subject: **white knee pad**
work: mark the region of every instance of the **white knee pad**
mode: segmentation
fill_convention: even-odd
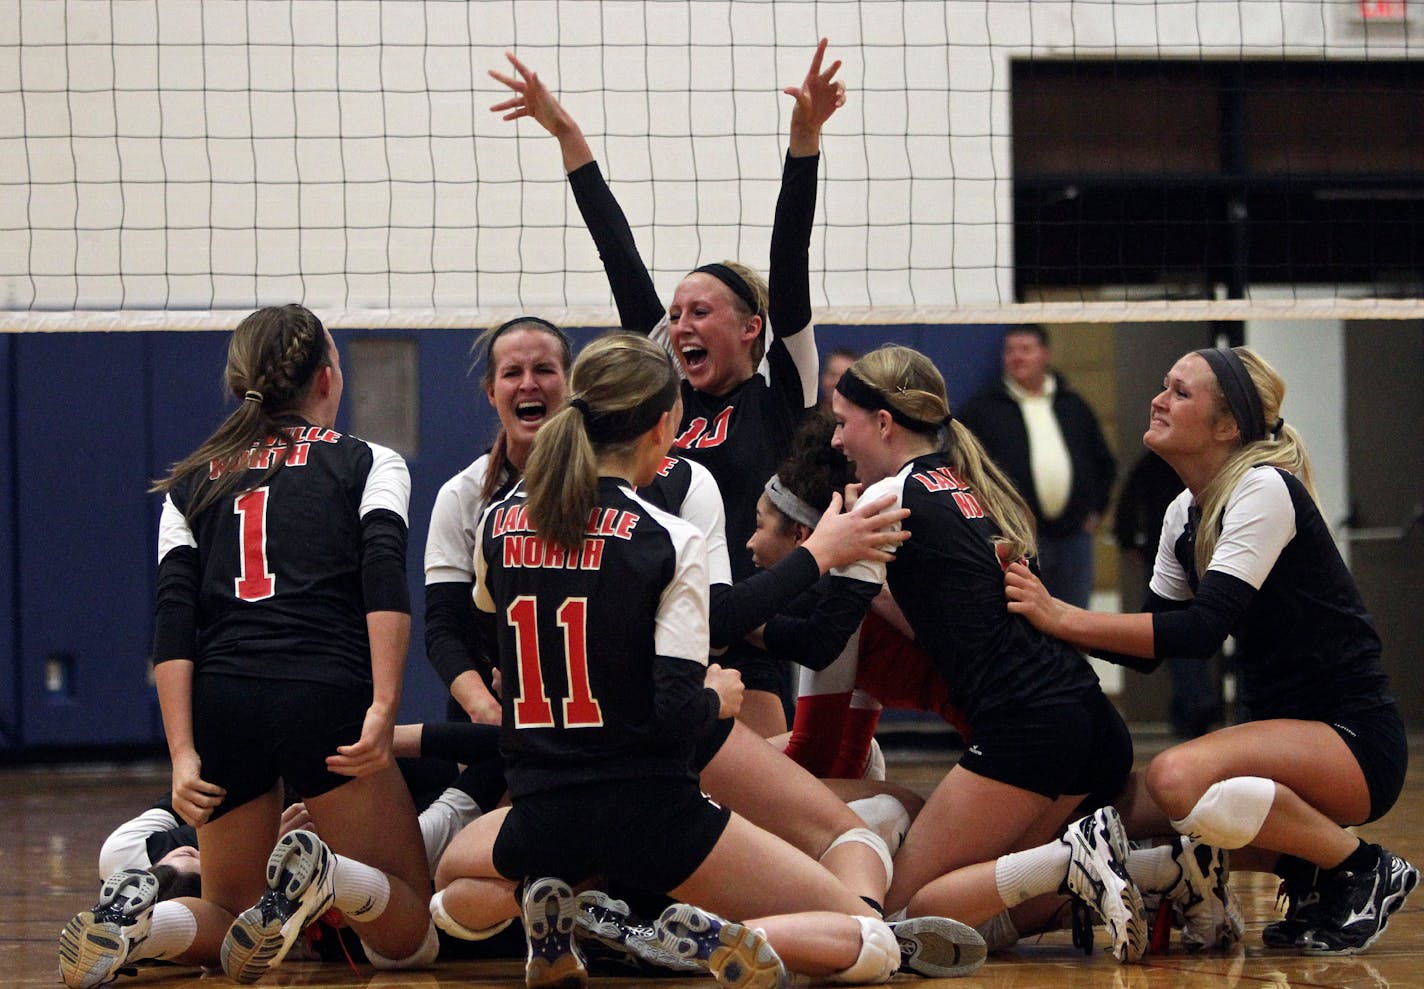
[[[1246,846],[1257,836],[1271,809],[1275,794],[1275,781],[1261,777],[1243,776],[1219,781],[1209,788],[1184,818],[1170,822],[1178,832],[1223,849],[1236,849]]]
[[[361,943],[371,965],[378,970],[397,970],[427,968],[435,962],[439,951],[439,940],[433,921],[428,928],[426,937],[420,947],[409,957],[402,959],[390,959],[373,950],[363,939]]]
[[[860,926],[861,944],[859,956],[849,968],[826,976],[827,981],[857,985],[879,984],[888,981],[895,973],[900,965],[901,955],[897,940],[886,923],[876,918],[856,916]]]
[[[484,940],[500,933],[511,925],[514,918],[510,917],[487,928],[476,930],[465,927],[448,914],[443,905],[443,890],[434,894],[430,902],[430,909],[433,923],[437,928],[458,939],[473,941]]]
[[[865,827],[857,827],[844,832],[833,840],[820,857],[820,861],[824,861],[827,855],[839,845],[852,842],[861,843],[871,848],[878,856],[883,864],[886,876],[886,886],[888,887],[893,877],[893,862],[888,846],[883,838],[877,832]]]

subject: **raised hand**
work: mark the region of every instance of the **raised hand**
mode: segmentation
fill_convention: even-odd
[[[557,135],[558,129],[569,119],[558,101],[544,84],[537,73],[522,62],[511,52],[505,52],[506,57],[513,67],[517,76],[507,75],[496,70],[489,70],[489,76],[512,90],[515,95],[490,107],[492,112],[503,113],[502,120],[511,121],[526,117],[534,120],[551,133]]]
[[[528,117],[536,122],[559,141],[565,170],[571,172],[593,160],[593,155],[577,123],[558,101],[536,73],[510,52],[505,52],[506,57],[515,71],[513,76],[494,70],[489,71],[489,76],[512,90],[514,95],[507,99],[490,107],[492,112],[503,114],[502,119],[509,122]]]
[[[845,84],[834,79],[842,64],[838,58],[823,70],[822,65],[829,40],[822,38],[819,43],[804,81],[799,87],[788,87],[782,91],[795,99],[790,132],[790,151],[793,156],[809,156],[818,152],[821,129],[834,112],[846,102]]]

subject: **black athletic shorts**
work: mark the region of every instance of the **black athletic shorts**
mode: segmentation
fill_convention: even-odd
[[[1355,757],[1365,778],[1370,797],[1369,817],[1359,824],[1370,823],[1380,818],[1391,809],[1402,791],[1408,760],[1407,734],[1402,718],[1394,704],[1390,703],[1368,712],[1345,715],[1328,723],[1340,736]]]
[[[552,875],[573,884],[595,875],[657,893],[671,891],[689,878],[708,856],[726,828],[731,813],[702,794],[691,780],[645,779],[620,782],[578,785],[516,798],[495,841],[491,860],[501,875],[514,881]]]
[[[959,764],[979,775],[1054,799],[1064,795],[1087,794],[1085,804],[1101,806],[1116,797],[1131,769],[1133,756],[1131,737],[1120,715],[1100,690],[1084,691],[1079,702],[997,711],[975,719],[970,742]]]
[[[202,779],[225,788],[227,797],[214,812],[213,819],[269,791],[279,779],[303,799],[320,796],[351,780],[326,769],[325,758],[336,753],[337,747],[357,742],[372,695],[370,686],[344,687],[297,681],[272,681],[198,672],[194,679],[192,699],[194,742],[201,761]]]
[[[692,757],[692,769],[699,774],[716,755],[727,740],[735,726],[735,718],[721,718],[716,721],[712,730],[697,742]]]

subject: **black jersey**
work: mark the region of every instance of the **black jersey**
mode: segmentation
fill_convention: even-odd
[[[684,412],[677,442],[681,454],[706,466],[719,485],[726,510],[726,538],[734,580],[743,580],[755,571],[746,543],[755,529],[755,507],[765,481],[775,473],[797,427],[817,401],[819,362],[812,326],[809,285],[809,241],[815,213],[819,156],[795,157],[787,156],[773,224],[769,270],[768,347],[764,363],[750,379],[727,395],[717,397],[699,393],[684,381],[682,392]],[[627,220],[593,161],[569,174],[569,181],[584,220],[598,248],[625,329],[641,331],[667,346],[667,316],[633,240]]]
[[[868,486],[861,499],[870,501],[888,493],[896,496],[896,507],[908,507],[912,514],[901,524],[912,533],[909,540],[900,544],[888,569],[888,584],[915,635],[915,642],[929,655],[972,728],[978,715],[1035,705],[1068,702],[1100,688],[1088,662],[1071,647],[1034,629],[1027,621],[1008,612],[1003,573],[993,542],[1000,533],[997,524],[986,516],[971,486],[955,472],[945,454],[936,452],[909,461],[897,474]]]
[[[343,685],[370,684],[371,672],[366,614],[374,610],[409,610],[405,578],[406,530],[410,482],[405,462],[395,451],[328,429],[296,421],[286,427],[293,443],[284,465],[258,487],[221,498],[190,521],[184,511],[210,478],[197,475],[173,488],[164,503],[159,538],[159,599],[155,659],[192,658],[198,671],[275,680],[296,680]],[[236,469],[258,472],[267,469],[276,446],[271,440],[255,445]]]
[[[1285,470],[1264,466],[1249,470],[1229,497],[1222,518],[1222,528],[1207,571],[1234,578],[1227,584],[1237,597],[1238,616],[1214,638],[1217,646],[1229,631],[1236,639],[1243,701],[1251,718],[1295,718],[1329,721],[1390,703],[1387,678],[1380,663],[1381,641],[1320,511],[1302,482]],[[1167,509],[1150,587],[1153,594],[1170,601],[1192,601],[1197,589],[1193,542],[1187,521],[1194,515],[1190,490],[1182,492]]]
[[[530,527],[523,485],[487,510],[480,524],[476,557],[476,607],[492,616],[504,688],[502,737],[512,797],[579,783],[660,776],[691,779],[692,744],[714,726],[718,704],[715,693],[703,687],[708,651],[708,588],[706,540],[693,525],[654,507],[617,478],[600,478],[597,503],[581,548],[572,554],[544,542]]]

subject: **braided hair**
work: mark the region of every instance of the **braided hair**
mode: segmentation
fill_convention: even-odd
[[[242,320],[231,337],[224,377],[227,390],[240,401],[237,407],[195,451],[173,465],[168,475],[152,484],[151,492],[167,492],[195,475],[211,478],[185,511],[189,521],[218,500],[239,488],[250,490],[263,484],[284,464],[292,444],[279,419],[301,408],[320,369],[332,363],[324,326],[314,314],[298,304],[259,309]],[[275,446],[271,464],[256,478],[245,468],[247,451],[267,441]]]

